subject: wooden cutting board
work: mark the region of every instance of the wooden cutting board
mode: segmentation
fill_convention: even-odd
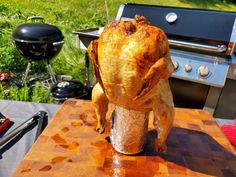
[[[107,176],[124,177],[140,177],[167,176],[174,177],[193,176],[224,176],[231,177],[236,176],[236,158],[234,150],[210,114],[204,110],[176,108],[176,115],[173,127],[167,141],[168,149],[166,153],[158,153],[153,150],[153,139],[156,135],[151,126],[150,120],[150,130],[148,134],[148,142],[144,151],[138,155],[132,156],[123,155],[115,151],[109,142],[109,129],[102,136],[95,131],[96,120],[93,107],[90,101],[85,101],[72,99],[65,102],[60,108],[47,127],[13,173],[13,177],[75,177],[79,176],[94,177]],[[112,110],[112,106],[110,106],[107,118],[109,118]]]

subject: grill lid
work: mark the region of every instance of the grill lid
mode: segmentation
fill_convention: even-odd
[[[151,5],[138,4],[130,3],[121,5],[116,18],[118,20],[126,20],[133,19],[136,14],[145,16],[152,25],[162,28],[168,36],[168,39],[172,39],[175,41],[182,41],[175,43],[170,43],[170,45],[180,47],[184,43],[185,47],[189,46],[189,43],[191,49],[198,47],[200,44],[200,49],[206,47],[208,51],[215,52],[214,49],[218,52],[224,53],[226,55],[231,55],[235,45],[236,37],[236,13],[219,11],[208,10],[192,9],[171,7],[167,7]],[[196,43],[192,45],[191,43]]]
[[[145,5],[128,3],[128,4],[123,5],[123,9],[122,14],[118,14],[117,18],[133,18],[137,14],[145,16],[151,24],[162,28],[168,35],[177,36],[181,36],[191,38],[200,38],[208,40],[220,41],[224,41],[226,42],[230,41],[232,30],[235,20],[235,13],[228,12],[207,10],[191,9],[184,8],[168,7],[149,5]],[[172,17],[171,14],[175,14],[177,16],[177,20],[172,23],[168,22],[168,16]]]
[[[27,24],[22,24],[17,27],[13,33],[13,40],[20,42],[28,42],[32,43],[47,42],[58,42],[62,41],[64,37],[63,36],[61,30],[57,27],[56,26],[44,23],[25,23]]]

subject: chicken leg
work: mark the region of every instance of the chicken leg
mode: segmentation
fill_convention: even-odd
[[[92,102],[95,108],[95,113],[97,118],[97,122],[96,131],[100,133],[101,134],[105,131],[106,121],[106,114],[108,110],[108,105],[109,101],[106,96],[104,92],[99,83],[97,83],[94,87],[92,93]]]

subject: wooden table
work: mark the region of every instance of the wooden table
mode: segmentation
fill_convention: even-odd
[[[207,112],[203,110],[187,109],[176,108],[176,116],[173,127],[167,141],[168,149],[166,153],[158,153],[153,150],[153,139],[156,135],[155,131],[150,127],[147,146],[141,154],[134,156],[129,156],[120,154],[114,150],[108,140],[109,134],[109,129],[102,136],[95,131],[96,120],[93,107],[90,101],[74,100],[72,99],[65,102],[60,108],[45,130],[21,162],[13,174],[13,177],[73,177],[82,176],[91,177],[110,176],[119,177],[123,176],[132,177],[152,177],[156,175],[163,176],[177,177],[190,176],[223,176],[232,177],[236,175],[236,158],[234,150],[219,128],[211,115]],[[107,118],[109,118],[112,110],[111,105]]]

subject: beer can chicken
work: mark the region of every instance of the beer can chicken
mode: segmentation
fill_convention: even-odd
[[[100,133],[104,132],[106,124],[106,115],[109,102],[124,108],[137,111],[146,112],[153,111],[154,119],[153,124],[158,134],[155,140],[155,145],[158,151],[162,151],[166,149],[166,140],[173,123],[174,113],[174,108],[172,94],[169,85],[168,79],[174,69],[171,61],[168,41],[164,31],[154,26],[150,25],[145,17],[143,16],[136,15],[132,21],[113,21],[108,23],[98,39],[91,42],[88,48],[89,55],[93,64],[95,76],[98,82],[94,87],[92,93],[92,102],[95,108],[97,120],[97,125],[96,130]]]

